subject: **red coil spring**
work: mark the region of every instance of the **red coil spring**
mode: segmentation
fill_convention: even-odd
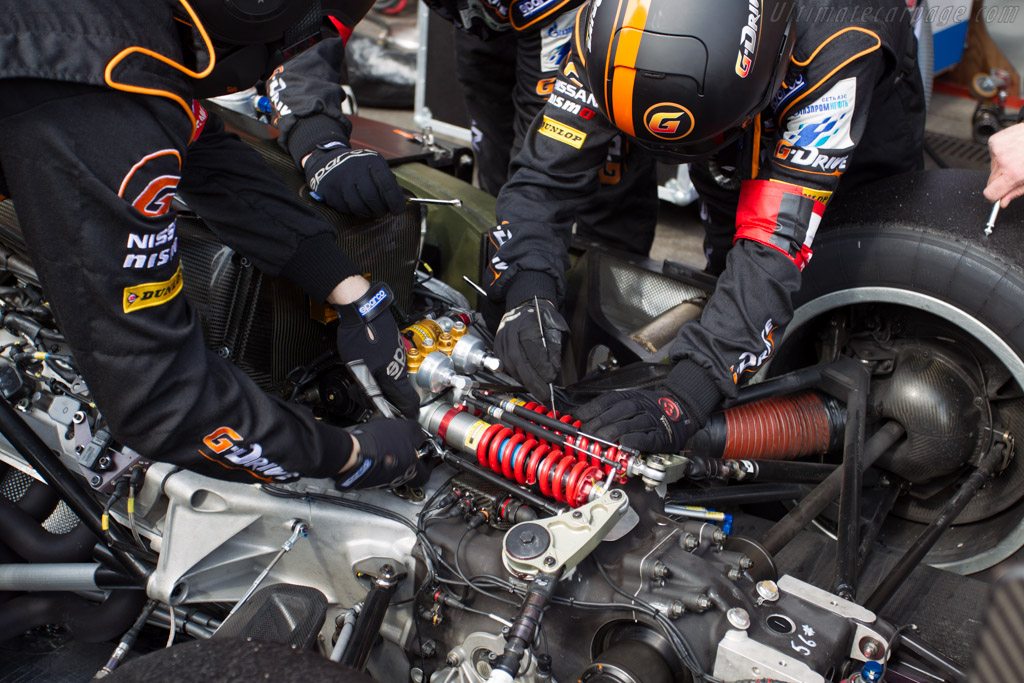
[[[623,480],[626,464],[625,455],[612,446],[602,453],[602,445],[581,439],[575,444],[573,437],[565,437],[569,446],[563,451],[560,447],[526,433],[519,429],[513,429],[496,423],[485,431],[477,447],[476,454],[480,465],[522,484],[537,484],[542,494],[576,508],[586,502],[594,483],[612,471],[613,467],[593,457],[599,455],[618,463],[619,478]],[[537,403],[527,403],[524,408],[552,417],[556,415]],[[581,423],[564,414],[559,420],[579,427]]]

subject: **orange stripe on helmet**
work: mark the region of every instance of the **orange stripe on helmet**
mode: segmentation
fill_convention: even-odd
[[[616,127],[631,136],[635,135],[633,116],[633,99],[636,74],[636,62],[643,33],[650,10],[651,0],[628,0],[611,66],[614,70],[613,74],[612,99],[611,106],[613,118]]]

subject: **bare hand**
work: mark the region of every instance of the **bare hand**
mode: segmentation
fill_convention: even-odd
[[[989,139],[989,146],[991,158],[991,173],[983,195],[991,202],[1000,201],[1003,208],[1007,207],[1012,200],[1024,194],[1024,123],[1020,123],[998,132]]]

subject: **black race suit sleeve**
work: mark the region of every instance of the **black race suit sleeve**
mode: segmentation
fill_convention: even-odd
[[[723,274],[699,321],[683,326],[672,348],[672,360],[698,374],[701,369],[724,397],[734,397],[738,384],[768,361],[792,316],[792,296],[800,287],[800,272],[811,260],[813,239],[828,202],[837,189],[868,126],[873,99],[887,96],[898,80],[910,27],[902,11],[894,22],[867,20],[842,24],[797,20],[797,42],[784,88],[776,95],[772,110],[757,121],[756,137],[748,136],[744,150],[747,178],[742,187],[736,221],[736,237]],[[904,3],[880,1],[879,5],[897,8]]]
[[[812,240],[829,198],[838,186],[868,122],[872,99],[893,88],[901,69],[909,27],[904,12],[896,20],[818,23],[811,17],[796,21],[797,43],[784,88],[753,127],[744,144],[749,160],[737,218],[737,242],[701,319],[683,327],[671,350],[676,366],[669,383],[679,396],[692,396],[691,415],[703,421],[713,405],[736,394],[737,383],[771,357],[777,336],[792,317],[792,296],[800,284],[800,270],[810,258]],[[532,126],[522,152],[513,162],[514,175],[498,197],[498,226],[490,233],[491,289],[509,308],[534,295],[560,299],[564,296],[564,275],[573,207],[594,191],[601,153],[597,149],[616,131],[601,114],[579,113],[568,97],[551,98]],[[555,94],[567,89],[574,98],[580,96],[574,56],[556,83]],[[898,0],[878,0],[874,4],[895,10],[906,5]]]
[[[273,122],[281,132],[278,141],[301,168],[301,160],[315,149],[317,145],[335,141],[349,144],[352,125],[341,109],[346,94],[340,86],[342,81],[341,70],[344,59],[345,41],[340,37],[333,37],[324,40],[294,57],[278,68],[267,82],[267,93],[274,109]]]
[[[583,87],[573,54],[556,78],[551,96],[527,130],[522,150],[512,161],[509,180],[499,193],[496,211],[499,224],[489,235],[489,297],[506,303],[508,309],[535,295],[560,302],[565,295],[565,272],[568,267],[568,247],[577,208],[600,188],[599,173],[605,162],[609,143],[619,133],[600,112],[592,95]]]
[[[10,102],[25,100],[24,87],[50,88],[31,110],[5,117],[0,128],[0,160],[13,196],[31,257],[90,392],[116,438],[147,457],[167,461],[218,478],[247,482],[288,480],[300,475],[324,477],[338,472],[351,455],[351,438],[345,430],[317,421],[307,408],[275,399],[257,387],[240,369],[206,349],[197,315],[182,293],[182,272],[171,200],[180,185],[196,207],[210,212],[212,225],[270,272],[295,273],[308,243],[320,241],[324,225],[301,209],[261,161],[241,154],[239,143],[224,135],[216,120],[190,151],[191,126],[181,107],[170,100],[60,83],[1,81],[0,95]],[[231,181],[227,164],[243,175]]]

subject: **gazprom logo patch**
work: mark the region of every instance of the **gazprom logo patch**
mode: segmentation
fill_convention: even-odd
[[[387,298],[387,294],[386,290],[382,288],[367,302],[360,306],[358,310],[360,315],[365,318],[381,303]]]

